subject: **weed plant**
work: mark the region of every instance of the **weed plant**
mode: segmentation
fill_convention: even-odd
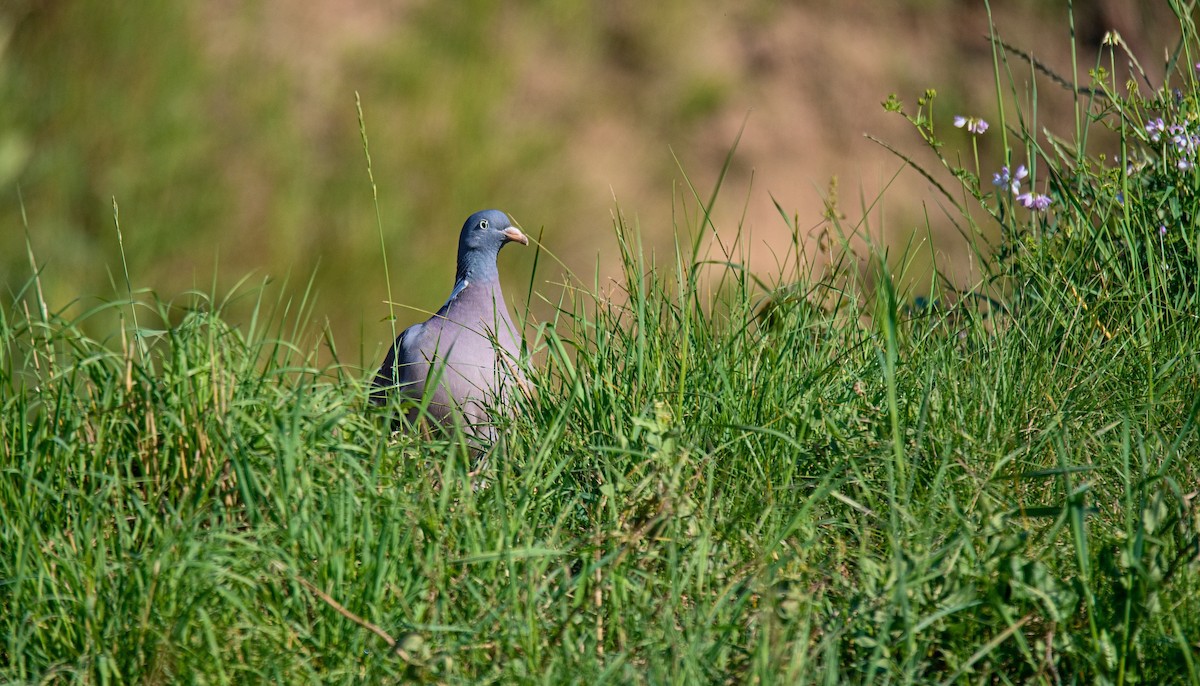
[[[345,364],[335,341],[313,327],[310,296],[270,298],[267,286],[164,298],[132,290],[71,319],[41,298],[37,271],[0,315],[0,680],[17,683],[497,682],[674,683],[1200,683],[1200,508],[1197,504],[1198,329],[1195,171],[1165,134],[1172,125],[1195,131],[1197,43],[1188,8],[1180,8],[1183,37],[1169,72],[1179,85],[1138,96],[1102,78],[1081,87],[1079,135],[1043,145],[1026,112],[1004,110],[990,132],[971,121],[971,136],[1004,136],[1004,158],[931,171],[970,237],[979,234],[978,215],[1002,225],[1005,236],[980,285],[958,290],[935,278],[927,299],[898,290],[907,276],[881,253],[870,254],[871,279],[838,267],[819,279],[799,261],[767,280],[747,273],[741,240],[716,256],[702,251],[717,193],[680,203],[677,251],[665,264],[641,250],[637,229],[618,216],[614,233],[625,271],[614,288],[571,280],[548,321],[527,323],[535,394],[518,402],[489,461],[487,488],[473,488],[467,444],[460,435],[428,439],[388,432],[388,422],[367,409],[363,371]],[[945,150],[933,130],[948,123],[928,92],[910,118],[936,152]],[[1099,158],[1086,150],[1088,126],[1120,133],[1119,158]],[[102,314],[125,322],[109,339],[89,338],[82,324]],[[846,241],[864,231],[832,210],[825,232]],[[235,325],[225,313],[236,298],[253,298],[252,317]],[[997,41],[997,91],[1014,67]],[[982,164],[999,170],[992,187]]]

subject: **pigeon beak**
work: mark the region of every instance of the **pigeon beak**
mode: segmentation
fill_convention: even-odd
[[[508,241],[516,242],[526,246],[528,245],[529,241],[528,237],[516,227],[507,227],[502,233]]]

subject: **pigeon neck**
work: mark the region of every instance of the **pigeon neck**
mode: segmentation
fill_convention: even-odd
[[[495,281],[498,277],[495,254],[487,255],[482,254],[478,251],[471,251],[459,256],[456,274],[456,284],[466,281],[477,283],[490,282]]]
[[[497,270],[493,261],[490,269],[485,265],[465,265],[460,263],[453,288],[449,297],[438,313],[446,314],[457,300],[462,296],[477,302],[482,298],[487,299],[489,294],[492,299],[502,298],[499,288]],[[470,290],[470,295],[463,295]]]

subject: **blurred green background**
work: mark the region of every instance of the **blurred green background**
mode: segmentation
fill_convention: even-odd
[[[822,193],[836,175],[843,206],[853,210],[888,186],[878,222],[888,241],[902,244],[930,218],[943,265],[962,263],[967,252],[941,217],[927,183],[914,173],[892,178],[901,163],[862,136],[865,131],[915,151],[914,133],[878,104],[894,91],[911,106],[927,87],[936,87],[945,140],[968,151],[967,138],[948,124],[954,114],[996,115],[972,105],[995,101],[983,3],[952,0],[751,2],[496,2],[215,0],[199,3],[4,0],[0,12],[0,275],[10,294],[30,279],[26,226],[51,309],[125,294],[112,205],[116,199],[132,283],[168,295],[191,289],[227,288],[246,275],[283,280],[299,291],[316,270],[316,318],[329,321],[336,340],[372,366],[391,335],[379,233],[355,107],[355,91],[361,96],[396,302],[435,310],[452,285],[456,234],[468,213],[492,206],[507,211],[588,284],[598,264],[602,277],[617,265],[611,218],[618,205],[657,249],[670,250],[672,219],[689,197],[682,171],[707,194],[743,121],[747,125],[716,214],[719,234],[732,237],[742,224],[759,268],[771,273],[792,240],[772,197],[805,228],[822,221]],[[1104,32],[1114,27],[1149,64],[1173,37],[1155,33],[1167,11],[1155,3],[1101,0],[1076,4],[1081,74],[1092,64]],[[1067,75],[1071,67],[1064,3],[1027,0],[996,7],[996,20],[1007,39]],[[509,248],[501,258],[511,306],[523,308],[534,251]],[[1071,127],[1069,96],[1040,92],[1041,126]],[[545,261],[533,285],[554,298],[563,267]],[[995,135],[983,139],[984,170],[1001,165]],[[424,316],[401,308],[398,329]]]

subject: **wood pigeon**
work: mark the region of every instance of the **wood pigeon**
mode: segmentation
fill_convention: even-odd
[[[499,250],[510,241],[528,245],[527,235],[512,225],[507,215],[497,210],[484,210],[471,215],[463,226],[459,239],[455,283],[447,301],[429,320],[408,327],[396,338],[372,384],[371,402],[385,406],[391,393],[419,402],[429,393],[428,415],[444,428],[463,421],[468,434],[487,440],[495,440],[494,426],[486,407],[502,402],[513,383],[525,383],[516,363],[520,352],[519,335],[509,316],[498,279],[497,258]],[[418,420],[418,408],[412,405],[404,414],[410,423]]]

